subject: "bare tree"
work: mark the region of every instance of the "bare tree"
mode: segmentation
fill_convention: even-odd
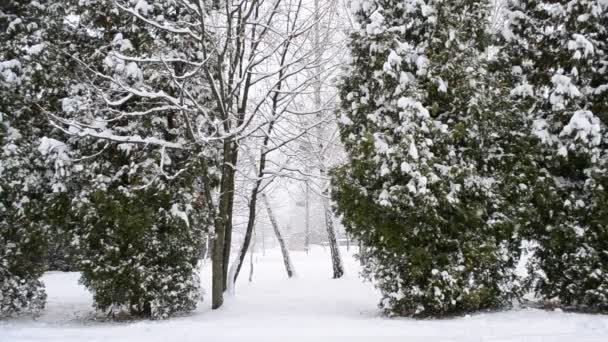
[[[306,45],[310,40],[310,36],[319,33],[315,31],[321,17],[331,15],[332,6],[315,7],[309,15],[304,14],[303,0],[294,1],[295,5],[285,18],[286,30],[292,39],[285,40],[279,50],[277,65],[281,70],[276,76],[278,80],[272,94],[269,98],[269,106],[261,109],[269,110],[271,119],[269,123],[260,134],[260,143],[253,142],[251,145],[259,149],[259,156],[257,160],[251,160],[252,165],[256,165],[256,173],[248,201],[248,219],[243,241],[235,262],[229,273],[230,280],[236,281],[252,238],[256,215],[259,194],[277,177],[295,177],[287,164],[279,165],[268,157],[271,153],[279,151],[284,154],[287,147],[293,142],[301,139],[306,135],[314,135],[318,128],[328,123],[333,116],[332,112],[321,110],[321,103],[310,112],[300,111],[299,101],[308,97],[311,90],[319,88],[320,78],[320,60],[316,57],[318,53],[314,46]],[[272,224],[280,244],[284,244],[283,238],[279,236],[278,225]],[[282,248],[285,261],[289,259],[287,248]],[[300,117],[312,117],[314,120],[301,120]],[[294,60],[301,61],[296,65],[287,63]],[[267,211],[272,212],[268,204]],[[275,163],[270,167],[268,163]],[[249,141],[255,140],[252,136]]]
[[[244,141],[263,132],[268,137],[278,119],[267,99],[276,97],[276,107],[280,107],[293,96],[294,87],[285,92],[285,80],[309,68],[301,52],[293,53],[292,42],[311,30],[313,23],[293,20],[287,26],[285,19],[299,11],[302,1],[286,0],[196,0],[156,1],[152,10],[126,0],[115,0],[114,5],[123,13],[131,16],[148,29],[152,37],[159,34],[172,36],[178,44],[162,49],[151,55],[138,55],[130,53],[126,38],[112,47],[97,52],[104,55],[105,67],[87,64],[80,60],[75,60],[86,70],[92,115],[75,120],[61,115],[51,115],[52,123],[67,134],[110,141],[120,144],[139,144],[155,148],[162,155],[157,177],[176,177],[181,172],[166,174],[164,163],[169,162],[167,150],[178,150],[191,156],[192,165],[200,165],[203,188],[201,199],[212,213],[213,237],[212,260],[212,308],[219,308],[223,302],[223,293],[227,287],[228,267],[231,251],[235,197],[235,182],[241,147]],[[147,136],[140,134],[129,134],[128,130],[114,130],[108,123],[124,120],[165,120],[172,117],[174,127],[186,133],[170,140],[152,129]],[[269,137],[265,153],[282,148],[283,142],[272,145]],[[139,106],[137,110],[123,105],[129,100],[136,100]],[[272,62],[283,51],[292,51],[284,55],[281,64]],[[176,12],[189,14],[172,20]],[[169,82],[157,82],[160,75]]]

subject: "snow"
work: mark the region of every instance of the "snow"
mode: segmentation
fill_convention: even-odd
[[[470,316],[441,320],[390,319],[381,316],[376,306],[379,296],[370,284],[362,282],[357,276],[358,264],[352,257],[345,257],[346,277],[336,280],[331,279],[330,250],[315,246],[309,256],[302,252],[291,252],[299,278],[286,279],[282,258],[278,249],[255,254],[253,283],[246,282],[250,266],[245,267],[237,285],[235,297],[227,297],[223,308],[211,311],[209,293],[196,312],[190,315],[161,321],[112,322],[101,320],[94,321],[91,307],[92,297],[78,282],[78,273],[49,272],[43,277],[49,295],[47,308],[39,319],[23,318],[0,322],[0,342],[71,341],[153,342],[158,341],[290,341],[383,341],[432,342],[436,341],[465,342],[490,341],[499,342],[604,342],[608,333],[608,316],[524,309],[495,313],[483,313]],[[203,284],[209,289],[210,268],[208,264],[203,266]]]
[[[14,59],[12,60],[0,61],[0,79],[7,83],[12,83],[19,84],[20,80],[18,76],[15,72],[21,68],[21,64],[18,60]]]
[[[35,56],[35,55],[39,55],[45,48],[45,43],[41,43],[26,47],[23,49],[25,50],[27,54]]]
[[[175,202],[172,206],[170,211],[171,215],[182,220],[189,228],[190,226],[188,216],[186,212],[181,210],[179,205]]]
[[[390,197],[390,193],[385,189],[380,193],[379,198],[379,204],[383,206],[389,207],[391,206]]]
[[[383,33],[385,29],[383,25],[384,23],[384,19],[385,19],[379,11],[376,11],[370,15],[370,24],[367,25],[366,29],[368,34],[371,35],[378,35]]]
[[[136,11],[145,16],[146,16],[151,12],[153,11],[153,6],[152,6],[145,0],[138,0],[134,8],[135,10]]]
[[[40,139],[40,144],[39,142],[38,150],[42,155],[46,156],[50,154],[54,151],[59,151],[59,153],[63,153],[67,147],[64,143],[55,139],[50,138],[46,137],[44,137]]]
[[[385,72],[389,72],[394,69],[399,69],[400,66],[402,62],[402,58],[393,50],[390,50],[390,52],[386,63],[385,63],[383,68]]]
[[[112,44],[116,46],[120,52],[128,51],[133,50],[133,46],[130,40],[126,39],[124,39],[122,33],[117,33],[119,34],[116,34],[112,42]]]
[[[130,62],[126,65],[125,70],[125,76],[135,81],[141,81],[143,78],[143,74],[139,67],[138,67],[137,63],[134,62]]]
[[[534,92],[533,88],[529,83],[525,82],[524,82],[511,90],[511,96],[530,97],[534,96]]]
[[[399,108],[406,109],[413,109],[417,111],[417,116],[421,118],[428,118],[430,115],[427,109],[419,101],[415,101],[414,99],[406,97],[402,97],[398,100],[397,104]],[[400,114],[401,118],[402,114]]]
[[[540,139],[542,143],[547,144],[551,144],[554,140],[551,134],[548,129],[548,124],[546,120],[544,119],[537,119],[533,122],[532,127],[532,132],[536,137]]]
[[[555,74],[551,80],[555,88],[551,94],[549,100],[553,107],[553,109],[557,111],[565,109],[565,104],[566,98],[573,98],[582,96],[580,92],[570,77],[560,74]]]
[[[573,34],[573,40],[568,41],[568,50],[575,50],[575,54],[573,57],[574,59],[578,59],[582,58],[580,50],[583,50],[585,58],[594,54],[594,46],[587,38],[580,34]]]
[[[418,150],[415,144],[415,143],[412,142],[409,147],[408,154],[413,158],[411,159],[418,160],[419,156]]]
[[[23,23],[21,18],[17,18],[10,22],[7,28],[7,32],[9,33],[13,31],[17,30],[17,26]]]
[[[563,129],[559,136],[568,136],[575,133],[575,139],[596,146],[600,144],[602,139],[602,134],[601,130],[600,119],[591,112],[585,110],[575,111],[568,124]]]
[[[416,58],[416,59],[415,63],[418,70],[416,75],[422,76],[426,74],[430,62],[426,56],[421,55]]]

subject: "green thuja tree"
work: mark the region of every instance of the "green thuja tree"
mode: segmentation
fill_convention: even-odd
[[[527,113],[531,126],[528,132],[535,140],[534,149],[529,152],[542,175],[540,185],[531,186],[532,199],[529,210],[523,211],[529,220],[524,230],[525,236],[537,245],[530,267],[535,275],[535,290],[543,299],[565,307],[583,310],[608,311],[608,218],[606,209],[607,193],[606,188],[608,101],[608,2],[578,0],[573,1],[509,1],[507,9],[508,18],[506,27],[502,31],[501,70],[511,90],[511,103],[522,113]]]
[[[40,201],[40,194],[35,191],[39,185],[36,173],[30,173],[31,168],[28,151],[28,141],[20,133],[17,125],[4,114],[0,113],[0,176],[0,316],[10,316],[25,312],[38,312],[44,308],[46,296],[43,284],[39,279],[45,268],[43,256],[46,244],[46,228],[40,219],[41,213],[39,209]]]
[[[347,231],[361,241],[365,247],[362,253],[363,273],[374,281],[383,294],[381,306],[388,314],[419,317],[437,317],[508,306],[519,293],[513,271],[518,255],[517,223],[510,219],[510,213],[516,210],[508,201],[509,189],[513,198],[519,190],[510,188],[501,181],[511,167],[503,152],[508,146],[503,146],[508,116],[504,112],[500,80],[489,77],[488,49],[494,40],[488,33],[488,3],[484,1],[363,1],[356,13],[360,28],[352,35],[352,61],[340,87],[342,104],[338,113],[342,140],[349,157],[348,164],[334,171],[332,181],[336,210],[342,217]]]
[[[52,139],[53,132],[40,107],[54,107],[64,87],[61,75],[65,66],[51,52],[49,43],[62,35],[63,5],[44,1],[23,1],[5,1],[0,4],[0,101],[0,316],[12,315],[30,311],[36,312],[43,308],[46,296],[40,277],[46,266],[45,254],[49,236],[54,228],[49,221],[49,215],[44,209],[45,205],[64,189],[59,180],[66,149],[62,143]],[[47,163],[51,163],[53,168],[47,168]]]
[[[89,204],[82,207],[83,228],[79,231],[80,237],[76,244],[79,254],[78,264],[82,272],[82,283],[94,292],[95,305],[98,309],[114,313],[125,311],[135,317],[164,318],[176,313],[194,310],[200,296],[200,285],[196,268],[205,233],[200,222],[194,219],[187,205],[177,201],[173,188],[176,184],[166,184],[162,187],[152,186],[145,190],[126,193],[114,187],[92,193]]]
[[[171,74],[185,75],[192,66],[186,59],[196,55],[194,44],[183,35],[170,35],[136,18],[127,10],[170,21],[187,21],[189,12],[172,1],[140,2],[136,4],[105,0],[92,2],[80,1],[70,7],[70,13],[80,21],[70,23],[78,38],[103,49],[84,50],[72,57],[81,77],[69,79],[74,83],[69,92],[61,101],[63,110],[51,119],[64,130],[72,153],[83,157],[73,160],[73,170],[67,189],[74,194],[69,204],[75,221],[67,226],[78,269],[82,271],[81,281],[94,295],[94,306],[105,314],[127,313],[134,317],[166,318],[174,314],[193,311],[201,294],[197,269],[197,259],[207,235],[212,209],[207,205],[210,195],[204,193],[203,186],[214,182],[214,176],[209,174],[208,166],[213,156],[212,144],[205,150],[186,144],[193,129],[206,129],[201,113],[184,113],[176,106],[140,96],[138,92],[150,93],[153,86],[156,93],[178,98],[185,93],[201,100],[208,98],[208,86],[198,78],[174,79]],[[189,127],[192,114],[196,127]],[[157,140],[166,143],[159,147]],[[150,144],[142,140],[146,136]]]

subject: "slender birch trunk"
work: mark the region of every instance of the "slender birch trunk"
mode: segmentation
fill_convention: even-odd
[[[324,197],[323,202],[325,217],[326,226],[328,235],[328,240],[330,248],[332,261],[333,273],[333,279],[342,277],[344,273],[344,269],[339,247],[337,243],[335,228],[334,229],[331,207],[330,209],[329,199],[325,198]]]
[[[314,100],[317,113],[317,117],[322,117],[321,109],[322,105],[321,93],[322,89],[321,74],[321,69],[322,49],[320,39],[320,13],[319,0],[314,1],[315,18],[314,33],[315,73]],[[328,242],[330,247],[333,271],[333,278],[340,278],[344,274],[344,270],[340,253],[337,243],[336,235],[332,219],[332,214],[329,201],[326,197],[328,191],[324,191],[323,206],[326,228],[328,236]],[[319,172],[321,176],[325,176],[325,161],[321,152],[319,163]],[[317,133],[319,142],[318,147],[323,150],[323,128],[319,126]]]
[[[286,243],[283,237],[275,216],[272,210],[266,194],[262,192],[262,198],[265,206],[274,231],[275,235],[280,246],[286,271],[289,278],[295,276],[295,270],[291,260],[288,248]]]

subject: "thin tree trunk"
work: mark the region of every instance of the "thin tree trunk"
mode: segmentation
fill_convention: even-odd
[[[257,234],[255,230],[254,231],[253,238],[253,242],[252,247],[250,251],[250,265],[249,280],[250,284],[252,281],[254,270],[254,252],[256,248],[257,243],[257,239],[256,238]]]
[[[241,249],[234,265],[231,268],[231,281],[235,283],[237,279],[243,264],[250,244],[253,233],[257,210],[257,201],[260,187],[262,183],[266,161],[266,151],[265,151],[270,139],[268,135],[264,139],[260,156],[260,162],[257,175],[257,179],[251,192],[251,195],[248,207],[249,207],[249,212],[247,225],[245,235]],[[269,132],[272,130],[274,122],[271,122],[269,128]],[[251,155],[250,158],[251,162],[255,165],[255,160]]]
[[[347,246],[347,251],[350,252],[350,238],[348,234],[347,233],[345,234]]]
[[[262,237],[262,255],[265,256],[266,249],[265,248],[265,231],[262,227],[261,231]]]
[[[344,270],[341,256],[337,242],[336,235],[333,223],[332,214],[331,209],[329,203],[329,199],[323,198],[323,203],[325,215],[325,219],[328,236],[328,240],[330,248],[331,254],[332,263],[333,271],[333,277],[334,279],[342,277],[344,273]]]
[[[229,272],[228,270],[228,275],[226,287],[226,292],[232,295],[234,295],[235,291],[235,284],[237,269],[238,264],[239,266],[239,260],[244,260],[245,256],[247,252],[245,249],[244,251],[242,246],[238,251],[238,253],[235,260],[230,267]]]
[[[247,225],[245,234],[242,245],[236,258],[233,264],[230,269],[229,279],[230,283],[228,287],[232,289],[237,279],[245,259],[251,240],[253,233],[254,228],[257,209],[257,198],[260,182],[261,184],[261,176],[257,181],[251,193],[251,198],[249,204],[249,213]]]
[[[225,224],[224,232],[223,265],[224,274],[223,275],[223,286],[224,292],[227,288],[227,274],[229,267],[232,239],[232,222],[234,201],[235,181],[235,169],[238,159],[238,145],[233,141],[229,141],[228,146],[229,150],[227,168],[228,176],[227,174],[226,186],[223,192],[226,202],[225,217],[224,226]]]
[[[308,182],[308,180],[305,185],[306,186],[305,191],[305,249],[307,254],[309,253],[310,245],[310,186]]]
[[[365,251],[362,243],[359,239],[358,244],[358,252],[360,265],[362,266],[366,264],[366,256]]]
[[[292,263],[286,243],[283,237],[279,226],[273,213],[269,202],[267,197],[265,193],[262,193],[262,198],[265,206],[274,231],[276,237],[280,246],[286,271],[289,278],[293,277],[295,274],[295,270]]]
[[[314,30],[315,68],[315,75],[314,100],[317,112],[317,117],[322,118],[321,110],[322,106],[321,91],[322,91],[321,72],[322,49],[320,39],[320,13],[319,0],[314,0],[314,13],[315,21]],[[328,242],[330,247],[333,270],[333,278],[340,278],[344,273],[342,261],[339,249],[337,244],[336,233],[333,225],[331,209],[329,203],[329,199],[326,198],[327,190],[325,190],[323,200],[323,208],[324,212],[326,229],[328,234]],[[317,136],[319,149],[320,147],[319,164],[319,172],[322,177],[325,173],[325,162],[323,154],[323,128],[319,125]]]

